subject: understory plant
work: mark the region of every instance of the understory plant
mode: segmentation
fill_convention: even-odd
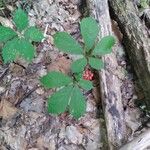
[[[36,52],[34,46],[33,47],[32,42],[39,42],[43,39],[43,35],[41,31],[37,28],[33,26],[29,26],[28,15],[20,8],[18,8],[13,14],[13,23],[15,26],[15,30],[8,27],[7,27],[0,25],[0,43],[1,41],[4,45],[2,49],[2,56],[5,64],[6,63],[11,62],[16,60],[20,57],[21,57],[30,62],[34,57],[36,54]]]
[[[54,36],[54,42],[55,46],[63,52],[78,55],[80,58],[74,61],[71,65],[71,71],[70,76],[63,74],[64,73],[53,71],[46,74],[48,75],[43,76],[40,80],[43,86],[48,89],[51,88],[59,88],[53,95],[49,97],[48,102],[48,112],[54,114],[60,114],[66,111],[67,111],[76,118],[80,117],[85,113],[86,109],[86,101],[85,97],[82,93],[83,90],[91,90],[93,87],[92,82],[93,76],[92,69],[94,69],[99,70],[104,68],[104,62],[102,61],[102,57],[103,55],[111,53],[112,49],[112,47],[115,43],[115,40],[113,36],[109,35],[99,39],[98,38],[100,27],[99,27],[97,22],[92,18],[91,17],[87,17],[82,20],[80,24],[80,28],[82,37],[84,42],[80,44],[67,33],[65,32],[57,32]]]

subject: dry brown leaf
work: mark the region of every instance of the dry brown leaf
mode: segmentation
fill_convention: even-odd
[[[62,57],[59,57],[53,62],[48,66],[47,67],[48,71],[59,71],[63,73],[68,74],[70,70],[71,60],[64,57],[65,56],[60,56]]]
[[[12,76],[23,76],[25,73],[25,71],[23,67],[17,64],[10,64],[10,69],[9,69],[11,73],[12,74],[14,75]]]
[[[45,150],[47,148],[48,150],[49,146],[46,142],[45,142],[43,137],[39,137],[37,140],[36,144],[37,148],[39,148],[41,150]]]
[[[17,111],[17,108],[16,108],[9,102],[5,100],[2,100],[0,103],[0,117],[2,117],[4,119],[8,119],[12,117]]]

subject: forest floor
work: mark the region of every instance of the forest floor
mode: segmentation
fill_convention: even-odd
[[[99,81],[97,80],[95,74],[94,89],[83,94],[86,96],[87,102],[86,114],[78,120],[66,113],[56,116],[47,113],[46,109],[48,96],[52,94],[55,90],[46,90],[40,86],[39,78],[44,75],[49,71],[55,70],[56,71],[60,71],[66,74],[69,72],[70,64],[76,57],[59,52],[54,45],[53,40],[53,35],[58,31],[66,31],[79,41],[81,41],[80,29],[79,28],[79,23],[83,16],[81,12],[81,5],[80,0],[38,0],[30,1],[27,3],[16,1],[12,6],[9,2],[7,8],[14,10],[17,5],[22,4],[23,9],[27,9],[30,21],[30,25],[36,25],[45,33],[45,39],[39,44],[37,44],[37,56],[31,64],[21,61],[5,65],[1,61],[0,68],[0,137],[0,150],[78,150],[101,150],[106,143],[104,142],[106,138],[105,123],[104,117],[102,112],[99,91]],[[118,39],[118,44],[120,47],[117,52],[117,61],[120,67],[121,72],[118,75],[121,82],[121,89],[124,107],[125,119],[128,130],[128,142],[136,136],[148,127],[142,127],[142,123],[146,117],[142,117],[143,113],[135,104],[135,100],[143,100],[143,95],[137,85],[136,78],[121,44]],[[11,16],[5,14],[5,16],[0,16],[0,22],[11,27]],[[118,32],[121,39],[121,34],[115,22],[113,21],[113,30],[115,34]]]

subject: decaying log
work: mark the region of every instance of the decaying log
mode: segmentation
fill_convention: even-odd
[[[119,149],[122,150],[134,150],[132,149],[137,150],[146,150],[150,149],[150,129],[146,131],[132,141],[125,145],[121,148]]]
[[[106,123],[106,125],[109,149],[112,150],[116,149],[124,143],[126,139],[126,128],[124,120],[124,114],[122,102],[120,86],[120,81],[116,75],[115,76],[114,72],[117,72],[118,64],[117,65],[116,53],[115,49],[114,49],[112,54],[103,57],[105,63],[106,63],[106,69],[99,72],[100,79],[101,97],[103,105],[103,109]],[[111,23],[109,12],[108,4],[107,0],[87,0],[87,2],[91,16],[95,17],[100,24],[101,28],[101,33],[102,37],[108,35],[112,34]]]
[[[139,82],[142,88],[145,95],[145,99],[148,107],[150,107],[150,40],[146,26],[143,24],[142,23],[140,19],[137,15],[137,11],[132,1],[130,0],[118,0],[112,1],[114,0],[109,0],[110,5],[111,7],[111,11],[114,19],[117,21],[121,31],[122,31],[124,38],[123,37],[123,42],[131,62],[134,68],[136,74],[139,80]]]

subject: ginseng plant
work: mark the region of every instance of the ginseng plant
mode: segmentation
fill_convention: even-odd
[[[39,29],[34,26],[29,26],[28,16],[25,11],[24,11],[20,8],[19,8],[12,14],[13,18],[13,22],[15,30],[11,28],[0,25],[0,43],[1,41],[4,45],[2,49],[2,55],[4,63],[7,63],[12,62],[16,60],[21,57],[30,62],[31,62],[34,57],[36,54],[36,52],[34,46],[33,47],[32,42],[40,42],[44,37],[42,33]]]
[[[42,76],[40,80],[42,84],[45,88],[59,88],[56,92],[49,97],[48,102],[48,112],[53,114],[57,114],[58,115],[66,111],[67,111],[73,116],[76,118],[80,118],[86,111],[86,99],[84,95],[82,94],[82,90],[91,90],[93,87],[92,83],[93,75],[92,70],[94,69],[99,70],[104,68],[104,63],[102,60],[102,56],[103,56],[112,52],[112,47],[115,43],[115,41],[114,37],[110,35],[104,37],[99,40],[98,37],[99,32],[100,28],[98,24],[93,18],[89,17],[82,19],[80,26],[81,34],[84,42],[82,46],[67,33],[65,32],[57,32],[54,36],[54,43],[58,49],[64,52],[65,53],[75,54],[80,56],[80,58],[74,61],[71,65],[71,71],[70,76],[63,74],[64,73],[53,71],[46,74],[48,75]]]

